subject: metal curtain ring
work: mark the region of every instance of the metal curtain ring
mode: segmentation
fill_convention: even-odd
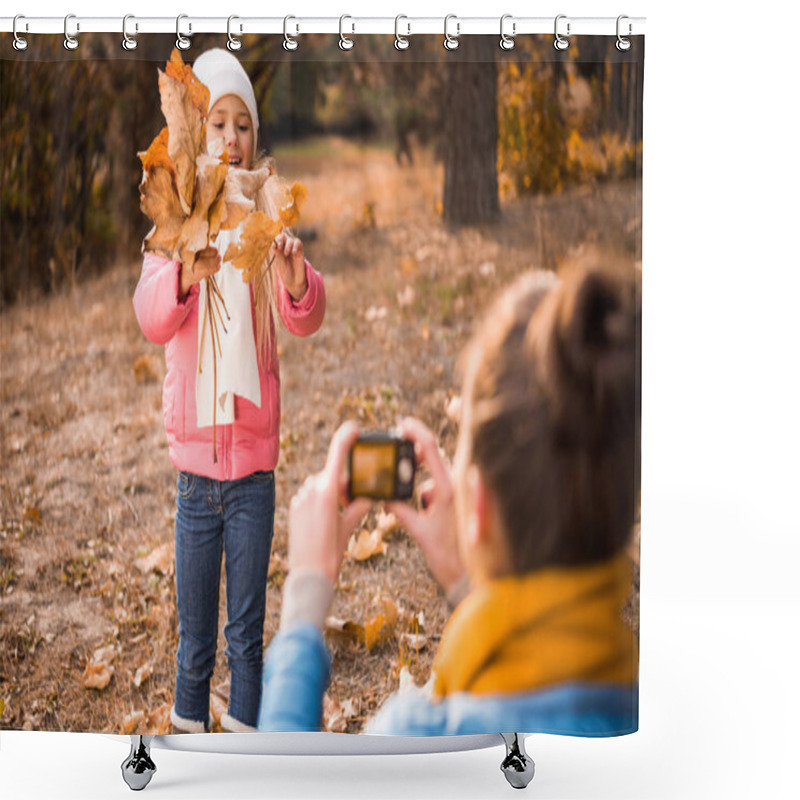
[[[565,14],[556,15],[554,26],[554,33],[555,37],[554,44],[555,50],[562,51],[569,47],[569,41],[567,37],[571,36],[570,29],[570,23],[567,21],[566,32],[566,38],[559,33],[558,28],[559,20],[568,18]]]
[[[127,32],[127,24],[129,19],[134,19],[134,15],[128,14],[123,17],[122,30],[123,38],[121,43],[123,48],[128,51],[135,50],[138,44],[135,38],[131,37]],[[134,29],[138,30],[138,25],[136,25]]]
[[[288,51],[295,51],[299,45],[298,40],[290,36],[287,28],[289,20],[294,20],[297,18],[291,15],[287,15],[284,20],[283,30],[284,36],[283,48]]]
[[[73,51],[77,49],[79,45],[78,39],[70,34],[69,33],[68,28],[69,20],[76,18],[76,14],[69,14],[65,16],[64,23],[64,39],[63,44],[64,48],[70,51]],[[76,24],[76,31],[79,30],[79,24]]]
[[[505,20],[510,18],[513,19],[513,15],[509,14],[505,14],[501,17],[500,24],[500,40],[499,44],[500,48],[507,51],[513,49],[515,45],[514,37],[516,36],[516,23],[512,21],[512,31],[510,36],[504,32],[504,26]]]
[[[226,46],[229,51],[238,51],[242,46],[241,40],[234,36],[231,31],[231,24],[233,20],[239,19],[239,17],[234,15],[228,16],[227,29],[228,42]],[[240,24],[240,34],[242,30],[242,28]]]
[[[445,17],[444,24],[444,40],[443,44],[446,49],[451,51],[457,49],[459,46],[458,36],[460,35],[460,24],[457,20],[456,27],[456,32],[455,36],[448,33],[448,23],[450,19],[457,18],[457,15],[453,14],[449,14]]]
[[[617,18],[616,29],[617,40],[615,46],[619,51],[624,52],[630,50],[632,44],[630,39],[626,38],[621,35],[621,21],[629,19],[627,15],[621,15]],[[632,32],[632,26],[630,22],[628,24],[628,35],[630,36]]]
[[[339,27],[339,47],[343,50],[351,50],[354,46],[354,40],[345,36],[344,37],[343,28],[344,20],[348,19],[352,20],[351,16],[347,14],[340,16]],[[355,32],[355,22],[352,25],[352,32]]]
[[[180,30],[181,20],[188,18],[188,14],[180,14],[176,19],[176,47],[180,50],[188,50],[191,46],[191,39],[183,35]],[[191,23],[189,28],[191,32]]]
[[[24,15],[19,14],[14,17],[12,30],[13,32],[13,46],[16,51],[24,51],[28,46],[28,41],[18,35],[17,28],[18,20],[25,19]],[[27,22],[25,28],[27,29]]]
[[[411,34],[410,29],[410,23],[407,25],[408,29],[406,36],[401,36],[399,33],[399,21],[402,19],[408,19],[406,15],[398,15],[395,19],[395,40],[394,45],[397,50],[406,50],[410,45],[409,38]]]

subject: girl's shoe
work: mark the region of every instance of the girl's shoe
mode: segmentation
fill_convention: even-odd
[[[248,733],[257,732],[257,728],[246,724],[239,721],[230,716],[227,712],[221,715],[220,724],[224,732],[239,733]]]
[[[172,734],[204,733],[208,730],[208,726],[201,722],[183,718],[177,714],[173,705],[170,712],[170,717],[172,725]]]

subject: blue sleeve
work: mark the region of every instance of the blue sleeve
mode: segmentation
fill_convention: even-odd
[[[278,632],[266,652],[262,678],[262,695],[257,726],[259,731],[281,732],[298,731],[320,731],[322,726],[322,698],[330,680],[331,659],[321,633],[314,625],[302,624]]]

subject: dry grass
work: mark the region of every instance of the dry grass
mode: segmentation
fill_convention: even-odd
[[[58,730],[122,731],[128,714],[141,710],[135,731],[163,729],[173,690],[177,623],[172,568],[144,570],[135,562],[173,539],[175,473],[168,460],[161,416],[162,348],[149,344],[140,332],[130,304],[140,265],[127,263],[69,293],[14,308],[0,316],[2,476],[0,480],[0,696],[6,699],[0,727]],[[558,197],[514,202],[496,227],[449,232],[439,220],[441,170],[422,152],[414,168],[398,168],[390,151],[362,150],[340,140],[322,140],[301,155],[278,152],[278,166],[288,177],[305,180],[310,193],[301,231],[310,260],[325,276],[329,304],[323,328],[311,339],[280,338],[283,407],[281,461],[276,471],[277,505],[265,638],[268,643],[277,628],[286,551],[286,507],[301,480],[322,465],[331,434],[343,419],[355,416],[366,426],[389,426],[401,415],[415,414],[438,432],[445,452],[452,454],[456,430],[445,414],[450,397],[459,390],[454,362],[482,308],[515,274],[532,267],[555,268],[581,245],[613,242],[634,260],[640,258],[640,204],[635,183],[611,184]],[[400,634],[420,611],[433,642],[420,652],[410,651],[394,636],[366,656],[362,645],[334,640],[332,699],[355,699],[339,728],[354,731],[397,685],[402,666],[424,683],[448,610],[418,550],[402,531],[388,537],[388,553],[365,562],[345,561],[333,614],[362,624],[380,611],[383,596],[401,604]],[[104,690],[82,688],[81,678],[93,650],[106,643],[115,645],[114,677]],[[222,632],[213,687],[224,697],[227,675]],[[138,667],[150,662],[154,673],[137,688],[132,679]]]

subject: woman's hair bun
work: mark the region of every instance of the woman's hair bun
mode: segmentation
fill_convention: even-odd
[[[544,308],[531,319],[530,328],[541,331],[542,316],[549,317],[546,351],[541,353],[545,390],[551,399],[557,431],[563,440],[590,446],[599,446],[617,433],[616,419],[628,419],[636,401],[639,374],[638,332],[641,318],[638,288],[629,280],[625,280],[606,270],[588,270],[573,269],[563,274],[560,286],[548,299],[549,310]]]

